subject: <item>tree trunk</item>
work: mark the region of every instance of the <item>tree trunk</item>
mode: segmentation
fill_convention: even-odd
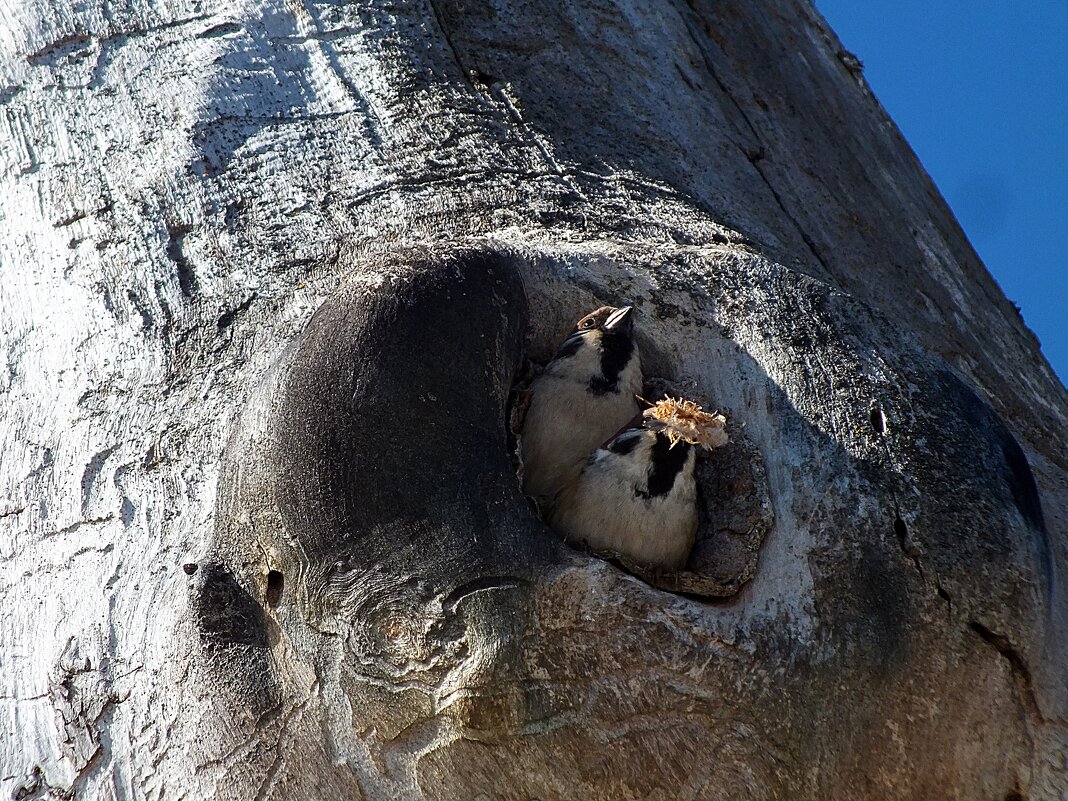
[[[0,7],[0,421],[0,790],[14,798],[719,799],[1062,799],[1068,791],[1068,399],[1022,321],[983,267],[936,190],[821,17],[802,0],[514,3],[503,0],[248,0],[239,8],[214,0],[52,2]],[[726,412],[735,446],[704,467],[701,543],[686,576],[645,576],[563,545],[536,517],[516,482],[509,393],[530,361],[543,363],[572,321],[599,304],[634,303],[646,369]]]

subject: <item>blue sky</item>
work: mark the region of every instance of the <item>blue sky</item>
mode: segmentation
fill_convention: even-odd
[[[1063,0],[1032,0],[1024,4],[990,0],[867,0],[814,0],[843,43],[865,64],[865,77],[942,192],[977,251],[1009,299],[1020,305],[1024,320],[1041,341],[1043,351],[1064,384],[1068,381],[1068,3]]]

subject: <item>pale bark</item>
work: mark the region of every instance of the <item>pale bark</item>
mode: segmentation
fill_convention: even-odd
[[[0,5],[0,792],[22,798],[671,798],[1061,799],[1068,793],[1068,458],[1068,399],[1022,322],[977,258],[941,198],[831,32],[808,3],[633,0],[555,4],[418,0],[404,3],[131,1]],[[730,415],[737,480],[703,479],[718,563],[718,601],[667,592],[556,541],[521,498],[508,451],[505,400],[523,357],[544,361],[570,320],[605,301],[636,304],[648,372],[689,386]]]

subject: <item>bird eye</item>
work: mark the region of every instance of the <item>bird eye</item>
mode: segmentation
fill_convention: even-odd
[[[580,328],[585,329],[589,329],[593,327],[595,323],[593,319],[587,320],[581,323]]]

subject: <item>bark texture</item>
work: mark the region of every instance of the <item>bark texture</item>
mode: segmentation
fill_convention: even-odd
[[[1068,400],[1029,332],[972,251],[947,207],[825,23],[807,2],[408,0],[402,2],[59,0],[0,7],[0,773],[0,792],[16,798],[717,799],[1062,799],[1068,792]],[[704,511],[716,599],[671,591],[562,544],[541,524],[519,492],[509,447],[508,396],[527,359],[545,360],[569,323],[596,305],[634,303],[648,374],[691,386],[728,414],[740,443],[733,466],[704,472]]]

